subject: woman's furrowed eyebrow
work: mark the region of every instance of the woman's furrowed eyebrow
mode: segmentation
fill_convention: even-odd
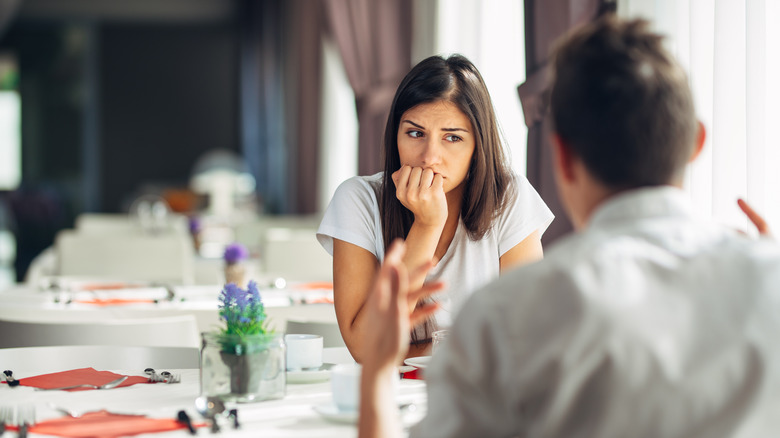
[[[461,128],[443,128],[440,130],[447,132],[455,132],[459,131],[468,133],[469,132],[467,129]],[[419,129],[425,129],[424,127],[410,120],[406,119],[405,119],[401,121],[403,122],[401,123],[408,123],[414,126]]]
[[[425,129],[424,127],[407,119],[406,119],[401,122],[403,123],[408,123],[420,129]]]

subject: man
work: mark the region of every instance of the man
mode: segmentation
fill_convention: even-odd
[[[610,17],[574,32],[556,50],[551,101],[556,178],[561,198],[578,232],[554,245],[542,262],[513,271],[474,295],[456,318],[446,345],[433,357],[428,373],[428,415],[411,430],[410,436],[649,437],[764,437],[777,435],[778,368],[780,333],[780,247],[768,240],[752,241],[733,231],[699,220],[690,213],[681,186],[686,164],[697,156],[704,143],[704,129],[696,120],[686,75],[662,46],[660,37],[649,32],[644,21],[622,22]],[[407,302],[431,291],[407,291],[407,274],[401,262],[403,244],[396,244],[388,256],[366,306],[373,323],[366,344],[374,347],[363,363],[360,437],[400,435],[389,376],[408,347],[409,327],[432,310],[428,306],[409,314]]]

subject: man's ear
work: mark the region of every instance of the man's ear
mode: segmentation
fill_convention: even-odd
[[[558,134],[553,132],[551,136],[551,141],[553,148],[553,158],[555,169],[559,176],[563,180],[567,182],[572,182],[575,178],[573,166],[574,156],[569,145]]]
[[[698,130],[696,140],[695,147],[688,162],[693,162],[700,154],[704,148],[704,144],[706,140],[706,130],[702,122],[698,120]]]

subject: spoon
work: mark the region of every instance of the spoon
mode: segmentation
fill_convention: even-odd
[[[218,433],[220,429],[215,417],[225,411],[225,406],[223,401],[217,397],[204,397],[202,396],[195,399],[195,408],[200,414],[200,415],[206,419],[211,420],[211,433]]]
[[[49,388],[36,388],[35,391],[64,390],[80,388],[103,389],[112,389],[118,386],[124,382],[130,376],[123,376],[115,380],[102,385],[85,384],[66,386],[67,387]]]

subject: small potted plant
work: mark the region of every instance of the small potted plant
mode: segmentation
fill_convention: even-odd
[[[201,239],[201,235],[203,227],[201,219],[198,217],[193,215],[188,217],[188,227],[190,235],[191,236],[196,253],[200,253]]]
[[[219,311],[220,319],[225,325],[217,331],[204,333],[201,358],[201,394],[207,396],[219,396],[227,400],[243,402],[257,401],[284,397],[286,390],[285,359],[285,347],[282,336],[267,327],[267,316],[255,281],[250,281],[246,290],[233,283],[229,283],[225,285],[219,297],[220,304]]]
[[[246,269],[243,262],[248,258],[249,254],[245,246],[239,243],[232,243],[226,247],[223,258],[225,262],[225,283],[233,283],[241,287],[246,287]]]

